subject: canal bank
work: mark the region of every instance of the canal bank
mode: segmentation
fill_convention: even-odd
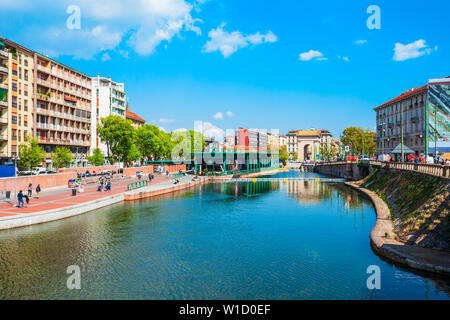
[[[157,183],[151,184],[147,187],[130,191],[120,191],[126,189],[127,182],[113,186],[113,191],[103,192],[98,193],[96,192],[81,194],[74,197],[67,195],[59,198],[53,197],[45,205],[21,209],[12,207],[16,203],[11,203],[9,208],[0,208],[0,230],[24,227],[59,220],[87,213],[95,210],[101,208],[126,201],[132,201],[146,199],[180,191],[195,187],[212,182],[220,182],[233,177],[231,176],[221,176],[199,177],[195,180],[192,175],[178,177],[179,183],[174,184],[173,175],[169,178],[161,176],[157,176]],[[274,170],[270,170],[244,175],[241,177],[254,177],[277,173],[279,169]]]
[[[324,183],[314,180],[302,181],[301,178],[323,178],[319,175],[290,171],[273,176],[279,181],[209,183],[190,189],[144,200],[123,202],[70,218],[42,224],[0,232],[0,299],[258,299],[449,299],[449,283],[428,275],[418,274],[384,261],[370,249],[367,237],[377,221],[373,205],[367,196],[342,183]],[[81,290],[67,290],[67,266],[79,265],[81,274]],[[381,290],[368,290],[366,268],[376,264],[381,270]]]
[[[390,210],[387,204],[374,192],[361,187],[355,183],[351,182],[346,182],[345,184],[367,195],[371,200],[374,206],[376,214],[376,221],[375,225],[370,233],[370,237],[372,248],[380,255],[392,261],[411,268],[423,271],[436,273],[448,277],[450,276],[450,255],[445,252],[419,247],[420,246],[407,245],[397,240],[393,228]]]

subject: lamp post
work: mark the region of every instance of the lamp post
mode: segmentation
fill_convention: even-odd
[[[403,104],[401,104],[401,112],[400,116],[401,120],[401,154],[402,162],[404,162],[404,136],[403,119]],[[406,107],[407,101],[404,102],[405,107]]]
[[[17,162],[18,158],[15,154],[15,156],[13,156],[14,164],[14,194],[16,199],[17,195],[17,190],[15,189],[17,189],[16,185],[17,169]]]

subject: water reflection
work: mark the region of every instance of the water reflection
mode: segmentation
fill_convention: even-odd
[[[208,184],[197,188],[149,200],[113,206],[80,216],[41,225],[0,232],[0,299],[96,299],[100,298],[125,299],[330,299],[446,298],[448,282],[432,280],[392,266],[376,257],[370,249],[368,235],[375,221],[374,211],[368,199],[342,184],[330,184],[312,181],[263,182]],[[383,291],[369,292],[365,286],[367,265],[379,264],[383,273]],[[82,275],[82,290],[68,291],[66,268],[74,264],[80,266]]]

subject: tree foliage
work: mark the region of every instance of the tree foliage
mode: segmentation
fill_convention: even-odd
[[[325,143],[320,145],[319,150],[320,154],[320,158],[323,160],[332,160],[334,159],[337,152],[337,150],[336,146],[332,144]]]
[[[26,143],[19,145],[19,155],[18,166],[31,170],[41,164],[45,159],[45,152],[43,148],[38,144],[38,140],[27,137],[26,139]]]
[[[101,166],[104,162],[104,158],[105,156],[103,152],[99,148],[95,148],[93,151],[92,156],[88,156],[87,158],[90,163],[95,166]]]
[[[139,149],[134,144],[136,135],[136,131],[130,120],[126,120],[119,116],[111,115],[102,119],[98,129],[98,134],[100,138],[107,146],[108,157],[111,163],[118,162],[116,161],[127,163],[139,159],[140,155],[138,156]]]
[[[285,165],[289,157],[287,150],[287,145],[284,145],[280,147],[279,151],[280,155],[279,156],[279,160]]]
[[[54,151],[52,155],[52,163],[54,167],[58,169],[70,166],[73,160],[72,153],[68,147],[62,146],[57,146]]]
[[[369,129],[364,129],[360,127],[353,127],[353,126],[345,129],[342,134],[341,141],[345,146],[349,146],[350,150],[349,152],[353,154],[363,154],[363,138],[364,140],[364,153],[367,155],[372,155],[376,153],[375,133]]]

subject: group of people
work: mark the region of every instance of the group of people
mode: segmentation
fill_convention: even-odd
[[[427,161],[424,155],[418,155],[408,154],[410,155],[405,155],[404,158],[401,156],[399,156],[397,161],[400,162],[405,162],[419,164],[423,164],[427,163]],[[431,157],[429,157],[428,163],[432,162],[432,163],[436,164],[445,165],[450,165],[450,159],[447,158],[442,156],[437,155],[431,160],[430,161]],[[393,162],[395,161],[392,155],[388,155],[386,161],[387,162]]]
[[[98,187],[97,191],[110,191],[111,189],[111,178],[109,177],[100,177],[99,180]]]
[[[24,198],[25,200],[27,205],[28,205],[32,196],[33,192],[33,185],[30,183],[27,190],[27,194],[24,194],[22,190],[21,189],[17,195],[18,203],[18,208],[24,207]],[[40,184],[38,184],[35,189],[36,193],[36,199],[39,199],[40,194],[41,190]]]

